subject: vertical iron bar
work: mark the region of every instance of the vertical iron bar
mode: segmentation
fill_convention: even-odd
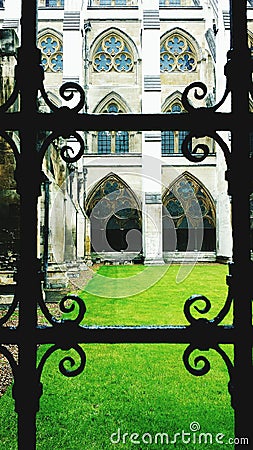
[[[234,119],[232,137],[232,156],[231,179],[232,209],[233,249],[233,260],[234,264],[233,273],[234,307],[234,324],[236,331],[236,341],[234,347],[234,392],[232,398],[235,409],[235,437],[248,437],[252,447],[253,438],[252,419],[249,411],[252,406],[252,349],[250,336],[252,332],[252,279],[252,266],[250,254],[250,181],[252,176],[250,169],[249,131],[245,125],[247,115],[249,111],[249,87],[251,82],[250,59],[250,53],[248,48],[247,19],[247,0],[231,0],[231,23],[232,43],[231,60],[232,64],[230,73],[232,85],[232,111]],[[235,448],[244,448],[239,443]]]
[[[49,187],[50,183],[49,179],[45,176],[44,183],[44,190],[45,194],[44,205],[44,222],[43,241],[44,245],[43,258],[43,265],[44,283],[44,287],[47,288],[48,286],[48,269],[49,247],[49,216],[50,196],[50,192]]]
[[[38,52],[36,48],[37,22],[37,0],[22,0],[21,32],[21,46],[19,50],[19,64],[21,111],[25,118],[20,131],[20,140],[21,150],[20,167],[17,167],[17,185],[20,195],[20,225],[21,231],[20,268],[18,278],[18,290],[20,298],[19,315],[19,327],[22,338],[19,344],[19,367],[18,378],[14,387],[14,394],[16,401],[16,410],[18,414],[18,450],[34,450],[36,446],[36,413],[38,409],[39,392],[36,374],[36,363],[37,347],[35,337],[35,333],[37,322],[37,303],[40,284],[38,273],[37,246],[37,207],[40,184],[40,169],[36,149],[36,133],[33,124],[34,117],[37,107],[37,96],[38,84],[37,68]]]

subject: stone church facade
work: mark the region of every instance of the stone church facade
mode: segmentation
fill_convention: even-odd
[[[210,137],[194,138],[188,142],[189,148],[199,144],[208,145],[209,153],[205,160],[197,163],[189,162],[182,153],[182,144],[189,134],[188,130],[171,130],[161,131],[105,131],[80,132],[85,143],[85,155],[75,164],[64,164],[58,153],[64,139],[55,140],[47,152],[44,164],[45,179],[40,200],[40,224],[38,228],[38,255],[45,265],[77,260],[143,261],[147,264],[182,261],[228,261],[232,255],[231,243],[230,202],[227,192],[224,157],[217,143]],[[65,104],[58,91],[63,82],[78,82],[85,92],[86,102],[83,112],[112,114],[127,113],[162,113],[167,114],[174,113],[187,113],[182,103],[182,94],[188,84],[199,81],[206,85],[208,94],[195,101],[196,106],[212,106],[221,99],[225,87],[224,66],[229,45],[228,39],[229,21],[227,0],[38,0],[38,45],[41,50],[46,90],[51,101],[57,106]],[[1,42],[12,41],[12,46],[1,45],[1,101],[13,84],[13,67],[15,63],[15,53],[20,37],[20,4],[18,0],[2,0],[0,7],[0,22]],[[15,193],[14,162],[7,143],[2,140],[0,157],[1,215],[5,228],[13,226],[18,209],[18,201]],[[37,102],[41,112],[51,112],[41,97]],[[251,46],[252,8],[249,1],[249,41]],[[1,232],[2,253],[6,252],[3,228]],[[229,133],[222,132],[223,139],[229,144]],[[47,135],[42,133],[39,137],[42,143]],[[74,139],[66,144],[75,147]],[[18,230],[12,230],[15,235],[18,243]],[[223,108],[230,108],[229,99]],[[13,239],[11,250],[15,253]]]

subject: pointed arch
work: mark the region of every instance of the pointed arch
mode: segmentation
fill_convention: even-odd
[[[112,71],[120,73],[125,72],[125,73],[132,72],[136,61],[136,47],[130,37],[120,30],[116,28],[110,28],[97,37],[91,47],[91,58],[93,70],[96,72],[110,72]]]
[[[161,108],[162,112],[168,112],[171,107],[172,104],[176,102],[180,103],[181,105],[182,94],[183,93],[178,90],[175,91],[167,97],[163,103]]]
[[[184,30],[177,27],[167,32],[161,37],[160,58],[160,68],[161,72],[184,72],[188,71],[192,72],[197,70],[197,66],[201,59],[201,50],[197,42],[194,37]]]
[[[162,153],[162,156],[168,156],[175,153],[182,153],[182,144],[186,137],[190,132],[186,130],[179,130],[181,131],[173,130],[163,130],[161,134],[162,141],[162,145],[161,149]],[[162,112],[167,113],[186,113],[183,107],[181,99],[182,95],[180,91],[176,90],[173,94],[166,98],[162,106]],[[188,144],[191,146],[191,143]]]
[[[56,107],[60,107],[62,105],[62,101],[61,100],[56,94],[49,90],[46,92],[49,99]],[[41,112],[50,112],[50,108],[49,107],[42,96],[41,95],[38,99],[38,101],[39,107]]]
[[[61,33],[57,32],[57,31],[50,28],[47,28],[40,31],[38,35],[38,47],[40,48],[42,56],[41,57],[41,62],[45,72],[53,72],[58,73],[63,71],[63,42]]]
[[[110,173],[101,179],[92,189],[88,195],[86,211],[91,223],[91,246],[93,252],[107,252],[128,251],[141,252],[141,211],[138,199],[127,183],[111,171]]]
[[[108,112],[108,106],[112,103],[116,103],[118,107],[118,112],[123,113],[131,112],[131,111],[128,105],[123,98],[123,97],[114,91],[113,91],[108,94],[102,99],[99,102],[96,106],[93,112],[96,113]]]
[[[106,30],[104,30],[96,36],[90,47],[90,54],[92,58],[93,56],[95,51],[101,41],[107,36],[114,33],[122,37],[132,50],[135,62],[139,57],[139,52],[136,44],[133,40],[127,33],[120,29],[116,27],[111,27]]]
[[[216,218],[214,201],[208,189],[193,175],[186,171],[173,181],[173,182],[165,191],[162,198],[163,204],[163,219],[164,225],[163,229],[164,237],[164,246],[165,250],[171,249],[169,240],[170,236],[167,229],[172,227],[176,230],[177,244],[177,249],[181,251],[198,250],[215,251],[215,238]]]
[[[121,131],[111,132],[104,130],[105,131],[100,131],[94,134],[96,140],[97,152],[100,154],[109,154],[114,153],[121,154],[125,154],[129,153],[130,142],[129,135],[129,131]],[[129,112],[129,108],[124,101],[121,96],[114,92],[112,92],[102,99],[96,107],[94,112],[105,113],[117,113]]]
[[[49,27],[44,27],[46,28],[41,28],[38,32],[38,40],[46,34],[51,34],[58,38],[62,43],[63,39],[63,34],[59,31],[53,28]]]
[[[119,190],[124,190],[129,193],[129,197],[132,201],[132,206],[139,210],[141,216],[141,206],[139,201],[136,195],[129,185],[119,176],[113,172],[110,172],[95,184],[87,195],[86,210],[88,217],[89,217],[93,209],[98,201],[105,196],[109,195],[110,198],[110,193]]]

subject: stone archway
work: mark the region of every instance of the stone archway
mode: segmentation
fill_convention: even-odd
[[[173,182],[163,195],[163,251],[170,251],[212,251],[216,251],[216,241],[215,208],[213,200],[207,189],[192,175],[187,172],[185,172]]]
[[[142,248],[141,229],[142,231],[141,216],[141,210],[137,199],[134,193],[131,189],[121,178],[111,172],[110,174],[99,181],[88,196],[87,201],[87,214],[90,220],[91,236],[91,253],[100,253],[131,252],[139,254]]]

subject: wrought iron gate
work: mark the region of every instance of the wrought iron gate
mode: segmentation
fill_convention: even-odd
[[[230,380],[228,386],[235,415],[235,437],[249,437],[249,447],[253,445],[253,430],[250,411],[252,404],[252,313],[251,309],[252,291],[252,265],[250,253],[250,207],[249,198],[252,191],[252,158],[250,150],[251,115],[249,111],[249,94],[253,98],[252,71],[252,61],[247,42],[246,0],[230,0],[231,33],[231,48],[225,68],[227,83],[223,98],[216,106],[209,108],[193,108],[188,100],[188,93],[195,88],[195,99],[202,99],[206,94],[206,87],[201,83],[192,83],[183,94],[183,105],[189,114],[152,115],[122,114],[114,117],[112,123],[110,115],[80,114],[85,102],[84,91],[77,85],[68,82],[61,87],[60,94],[66,101],[72,98],[69,89],[75,89],[79,94],[80,98],[77,106],[56,108],[49,100],[44,88],[40,52],[36,46],[37,32],[37,0],[22,0],[21,41],[16,69],[16,82],[14,90],[7,102],[0,109],[0,134],[10,145],[15,155],[17,188],[20,195],[21,215],[21,239],[20,262],[17,278],[17,288],[13,303],[0,322],[0,350],[7,358],[12,368],[14,376],[13,393],[18,420],[18,449],[31,450],[36,448],[36,416],[42,391],[40,377],[43,366],[49,355],[57,349],[76,349],[81,361],[79,368],[72,372],[67,371],[62,360],[60,371],[70,377],[82,372],[85,364],[85,355],[79,343],[180,343],[189,344],[183,356],[186,368],[194,375],[203,375],[209,371],[209,363],[206,356],[198,357],[195,368],[191,366],[189,357],[195,348],[204,351],[214,349],[220,354],[227,366]],[[62,147],[61,156],[67,162],[76,161],[83,153],[83,142],[76,130],[105,130],[115,130],[192,130],[185,140],[183,154],[192,162],[203,160],[208,154],[208,146],[200,145],[190,151],[187,144],[192,137],[210,136],[216,140],[224,152],[227,165],[226,177],[232,201],[233,261],[229,268],[227,300],[219,314],[212,320],[193,318],[191,308],[198,299],[204,302],[203,310],[196,309],[202,315],[211,309],[210,300],[203,296],[193,296],[185,302],[184,311],[190,326],[142,327],[90,327],[80,325],[86,307],[78,297],[66,296],[60,302],[61,310],[66,311],[66,299],[70,299],[79,306],[78,314],[75,320],[56,321],[51,315],[42,298],[40,264],[37,258],[37,203],[43,178],[42,161],[48,146],[57,136],[74,136],[81,146],[77,155],[71,157],[71,148]],[[40,114],[37,109],[37,97],[39,90],[53,112],[49,114]],[[3,326],[19,305],[19,323],[15,329]],[[232,113],[216,112],[230,92],[232,100]],[[40,327],[37,323],[37,310],[38,304],[51,325]],[[216,131],[231,130],[231,152]],[[37,344],[52,343],[37,366]],[[19,355],[17,364],[4,344],[18,344]],[[219,324],[233,306],[234,322],[230,327]],[[219,344],[234,345],[234,359],[233,364]],[[38,130],[49,130],[50,134],[39,149],[37,142]],[[20,132],[20,152],[7,132],[12,130]],[[19,112],[8,113],[9,108],[19,95],[21,107]],[[198,360],[203,362],[202,368],[198,369]]]

